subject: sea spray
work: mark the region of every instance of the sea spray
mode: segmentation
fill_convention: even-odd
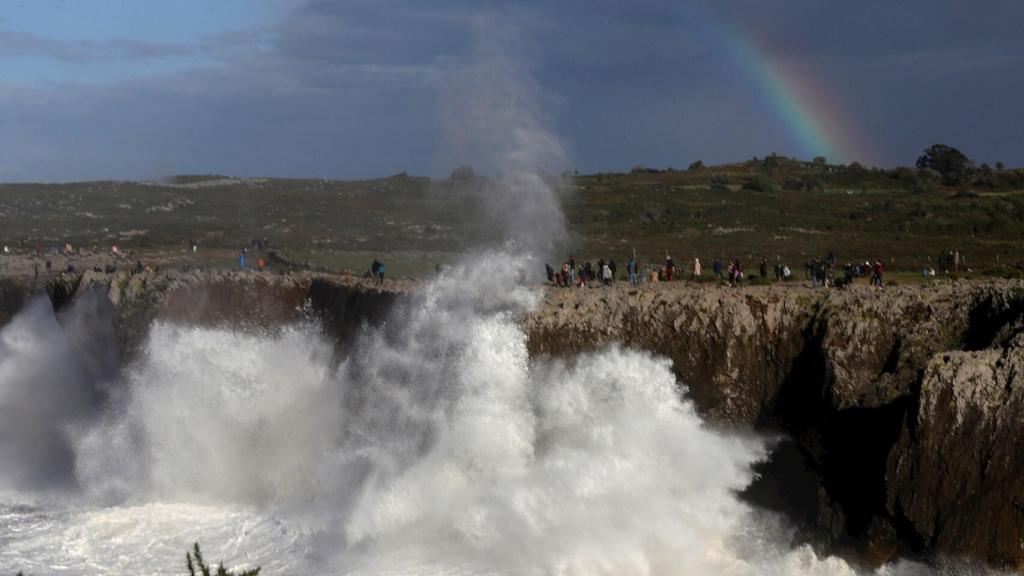
[[[563,175],[569,167],[568,152],[550,128],[543,104],[543,94],[532,73],[535,55],[528,49],[532,44],[517,27],[505,25],[495,14],[476,14],[472,49],[464,61],[443,75],[439,87],[440,115],[444,133],[443,157],[458,163],[471,163],[487,176],[468,186],[468,191],[475,194],[483,208],[483,219],[490,233],[487,237],[492,247],[514,242],[517,256],[533,259],[556,256],[556,249],[567,239],[566,224],[562,211],[562,198],[570,188]],[[544,268],[535,260],[532,264],[530,278]]]
[[[322,338],[296,326],[266,336],[221,329],[209,329],[158,322],[152,327],[143,357],[124,372],[125,385],[130,392],[119,405],[109,405],[103,425],[81,434],[75,471],[89,495],[105,501],[187,500],[260,505],[309,497],[311,479],[322,453],[333,445],[337,431],[339,389],[333,380],[332,349]]]
[[[0,333],[0,488],[40,489],[50,487],[65,488],[74,483],[73,464],[72,427],[91,424],[98,415],[100,408],[114,390],[118,363],[108,300],[88,291],[81,296],[73,308],[55,316],[48,298],[33,299]]]

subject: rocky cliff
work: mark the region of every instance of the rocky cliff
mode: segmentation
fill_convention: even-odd
[[[975,281],[870,290],[865,287],[829,291],[787,286],[734,289],[681,284],[653,284],[634,289],[624,285],[586,290],[547,289],[539,309],[522,320],[532,355],[571,355],[616,341],[671,357],[677,377],[697,406],[714,425],[758,430],[780,438],[771,460],[761,466],[759,479],[744,495],[754,503],[784,512],[802,529],[799,538],[874,565],[900,554],[927,556],[937,552],[974,557],[998,565],[1024,568],[1024,450],[1018,434],[1024,419],[1024,282]],[[280,275],[228,272],[153,273],[108,275],[89,273],[82,277],[64,276],[46,286],[57,308],[84,294],[103,294],[112,305],[112,319],[125,356],[134,353],[153,319],[263,329],[314,317],[343,349],[364,323],[381,323],[394,302],[415,288],[413,283],[390,281],[380,288],[368,280],[313,274]],[[29,298],[24,288],[0,283],[0,325]]]
[[[549,290],[540,309],[525,321],[532,353],[566,355],[617,340],[671,357],[678,377],[702,412],[713,422],[784,434],[785,438],[746,496],[755,502],[784,511],[805,528],[803,537],[827,549],[877,565],[899,554],[927,556],[936,552],[974,557],[996,565],[1024,568],[1024,446],[1019,435],[1024,419],[1024,283],[976,280],[872,291],[864,287],[830,291],[788,287],[738,289],[650,285],[636,290],[622,285],[605,290]]]

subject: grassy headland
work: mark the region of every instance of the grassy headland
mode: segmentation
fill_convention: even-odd
[[[681,266],[698,255],[709,269],[712,258],[741,258],[752,272],[761,258],[786,261],[797,272],[805,261],[835,251],[840,262],[883,259],[891,270],[916,272],[949,250],[958,250],[974,273],[1011,274],[1024,257],[1024,170],[973,168],[969,177],[953,181],[931,168],[872,169],[771,156],[731,165],[707,166],[696,163],[687,170],[634,168],[631,172],[568,176],[564,206],[571,238],[564,251],[585,259],[610,258],[623,262],[635,251],[643,262],[661,262],[668,251]],[[332,269],[345,268],[361,271],[376,254],[389,263],[390,274],[423,275],[489,234],[474,190],[482,180],[462,172],[457,179],[438,180],[402,175],[367,181],[232,178],[220,176],[183,176],[159,182],[96,182],[0,185],[0,242],[26,254],[39,242],[44,253],[66,243],[101,255],[115,245],[140,257],[159,254],[167,261],[192,258],[187,249],[190,237],[201,243],[196,264],[231,267],[238,250],[257,238],[269,238],[269,247],[293,260]]]

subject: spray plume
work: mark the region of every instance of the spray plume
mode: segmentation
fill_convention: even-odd
[[[561,175],[567,164],[567,154],[561,142],[548,128],[541,104],[541,91],[530,73],[531,55],[519,29],[503,26],[492,16],[481,16],[474,20],[475,42],[469,61],[449,74],[441,88],[441,114],[445,128],[446,148],[451,156],[470,160],[489,176],[481,186],[475,188],[497,243],[511,242],[517,253],[538,257],[552,250],[566,235],[560,195],[566,187]]]

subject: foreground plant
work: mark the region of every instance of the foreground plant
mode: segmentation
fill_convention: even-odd
[[[204,561],[199,544],[195,543],[192,551],[186,553],[186,564],[190,576],[210,576],[213,574],[216,576],[257,576],[261,569],[260,567],[237,574],[226,569],[222,562],[218,565],[215,573],[212,573],[209,566]]]

